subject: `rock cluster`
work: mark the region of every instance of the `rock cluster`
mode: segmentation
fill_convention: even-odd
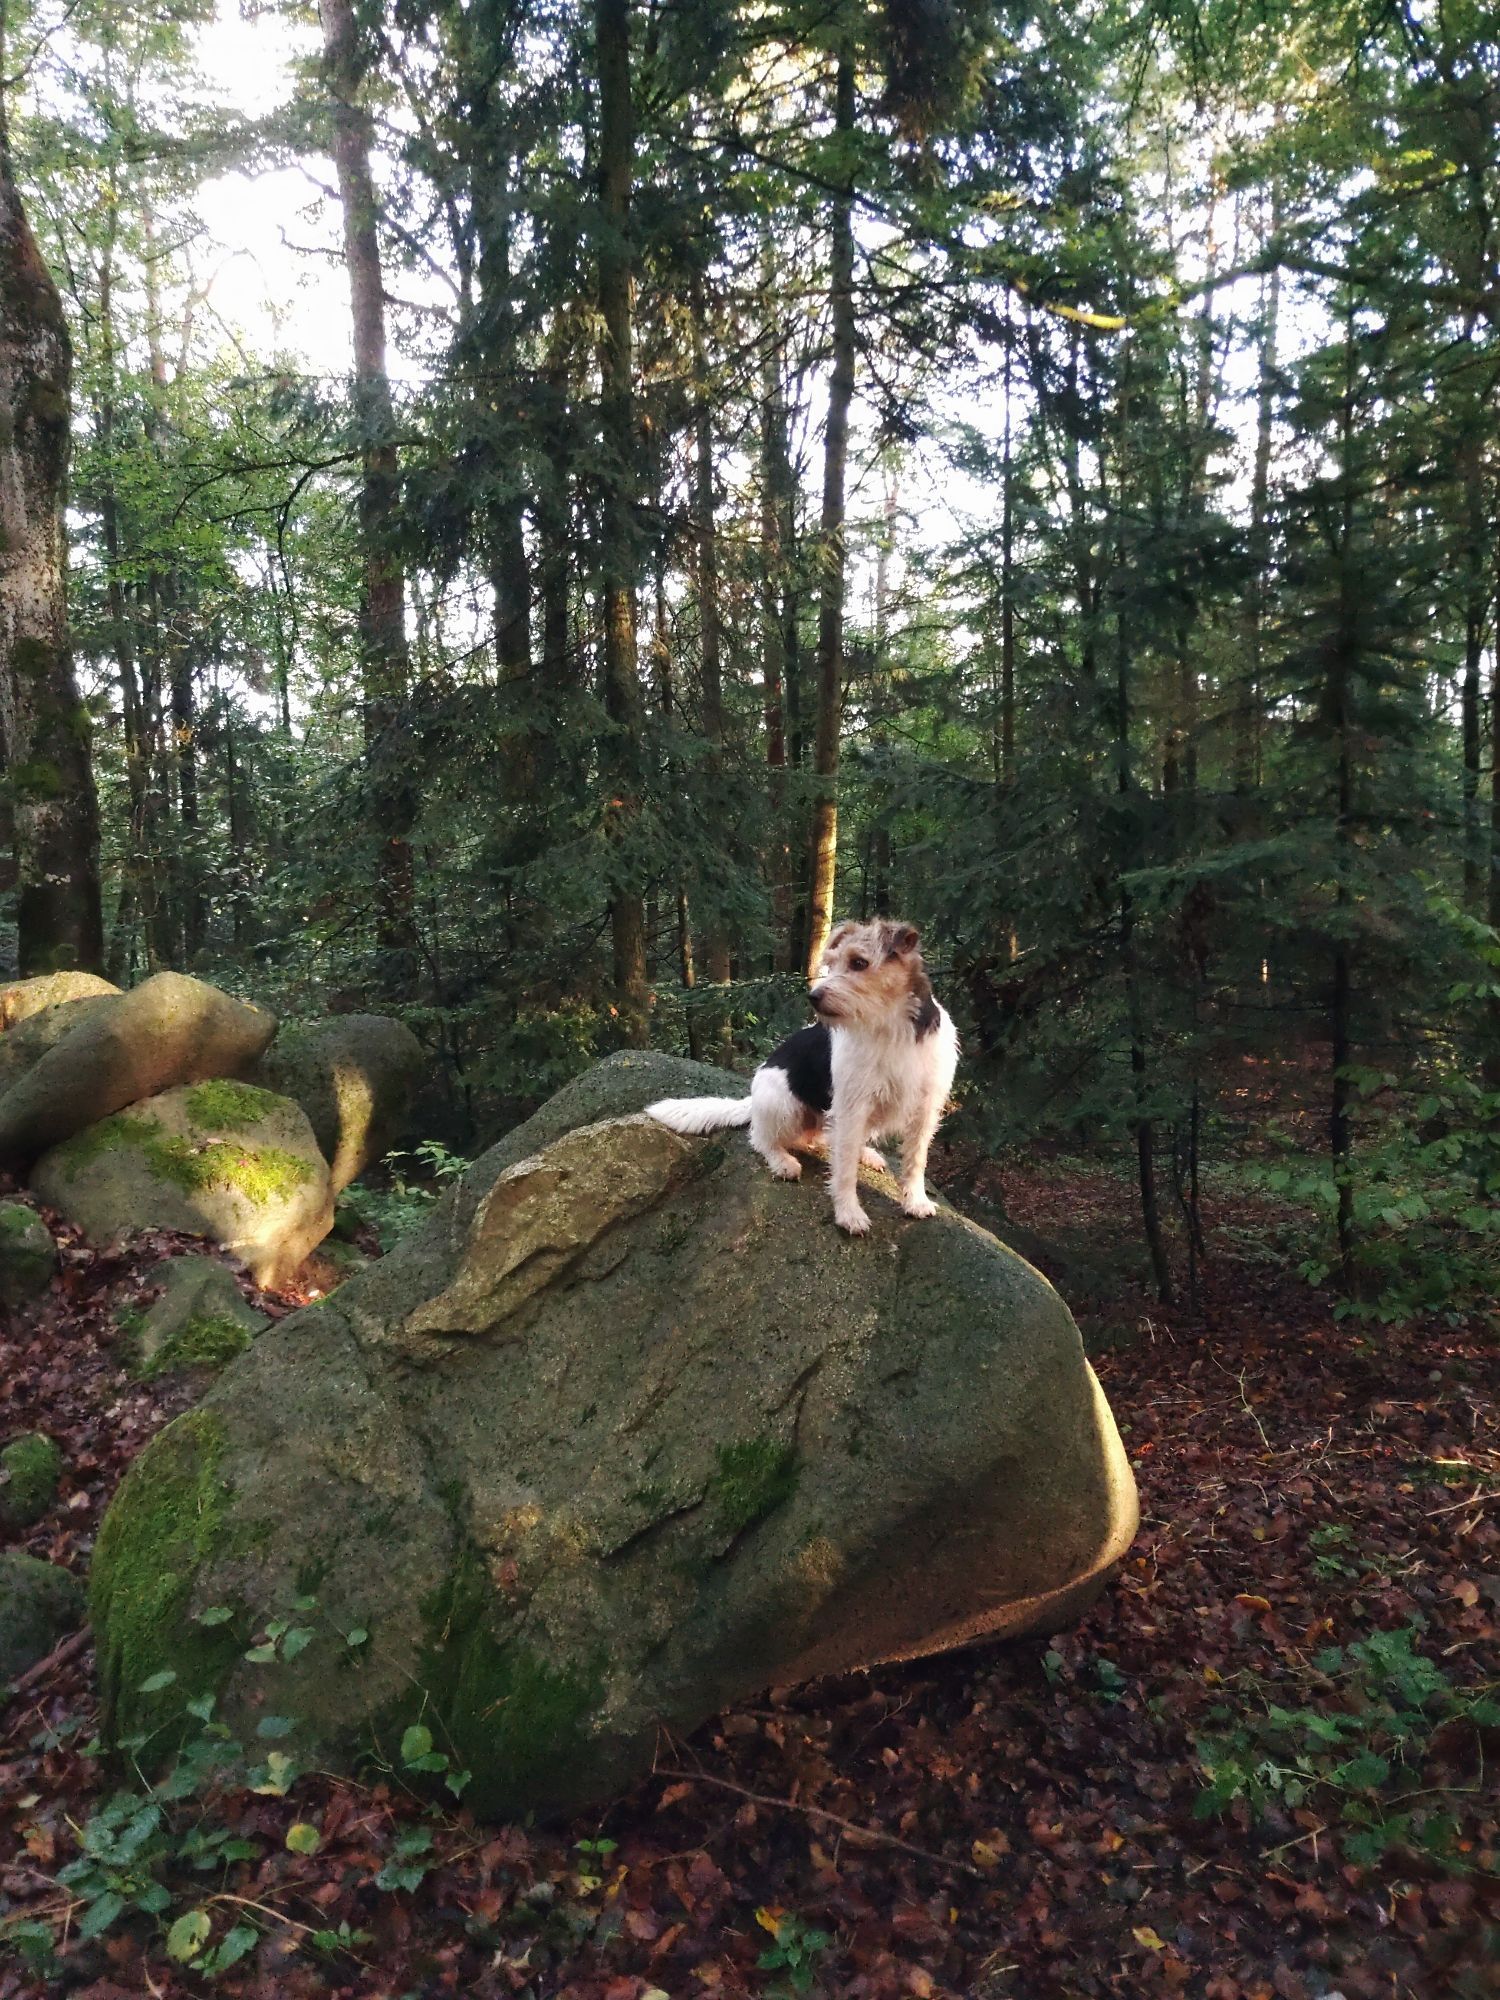
[[[237,1254],[262,1286],[284,1282],[331,1227],[335,1194],[398,1138],[423,1061],[419,1043],[397,1022],[365,1015],[287,1031],[280,1047],[275,1016],[189,976],[161,972],[125,993],[90,975],[60,974],[0,987],[0,1166],[29,1174],[31,1190],[101,1243],[142,1228],[175,1229],[203,1236]],[[22,1207],[17,1217],[0,1216],[0,1296],[15,1305],[47,1255]],[[20,1236],[32,1238],[29,1268]]]

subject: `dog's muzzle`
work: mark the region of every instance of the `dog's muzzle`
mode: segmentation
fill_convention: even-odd
[[[816,1013],[824,1013],[828,1000],[827,988],[816,985],[810,988],[809,995],[810,1002]]]

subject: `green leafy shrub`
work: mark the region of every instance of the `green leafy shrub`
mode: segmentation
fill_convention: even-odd
[[[1318,1705],[1294,1709],[1271,1702],[1249,1718],[1223,1704],[1210,1711],[1220,1733],[1195,1739],[1195,1751],[1206,1782],[1194,1801],[1197,1818],[1220,1815],[1242,1800],[1253,1819],[1312,1801],[1320,1813],[1340,1823],[1345,1857],[1362,1866],[1373,1866],[1392,1849],[1418,1849],[1434,1864],[1459,1874],[1467,1865],[1456,1848],[1454,1816],[1443,1807],[1442,1792],[1424,1789],[1421,1769],[1440,1731],[1500,1727],[1500,1706],[1488,1689],[1456,1688],[1440,1665],[1415,1650],[1413,1628],[1407,1627],[1320,1652],[1313,1663],[1325,1697]]]

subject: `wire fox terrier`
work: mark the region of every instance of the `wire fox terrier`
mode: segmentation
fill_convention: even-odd
[[[754,1073],[748,1098],[665,1099],[647,1106],[648,1114],[680,1133],[694,1135],[747,1124],[751,1144],[778,1179],[797,1180],[803,1169],[790,1147],[828,1151],[835,1222],[848,1233],[862,1236],[871,1226],[858,1194],[859,1167],[887,1168],[873,1141],[884,1133],[900,1135],[902,1208],[911,1217],[928,1218],[937,1212],[925,1189],[926,1160],[956,1073],[959,1048],[954,1022],[933,996],[914,926],[882,920],[839,924],[830,935],[809,997],[820,1022],[791,1034]]]

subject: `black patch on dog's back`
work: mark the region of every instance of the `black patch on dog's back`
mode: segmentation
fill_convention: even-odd
[[[815,1024],[794,1032],[767,1058],[764,1066],[784,1069],[792,1093],[809,1108],[825,1114],[830,1110],[832,1101],[831,1036],[827,1026]]]
[[[913,968],[911,979],[911,989],[914,1006],[912,1016],[916,1039],[920,1040],[938,1028],[940,1020],[940,1010],[935,1000],[930,982],[923,968],[918,966]]]

